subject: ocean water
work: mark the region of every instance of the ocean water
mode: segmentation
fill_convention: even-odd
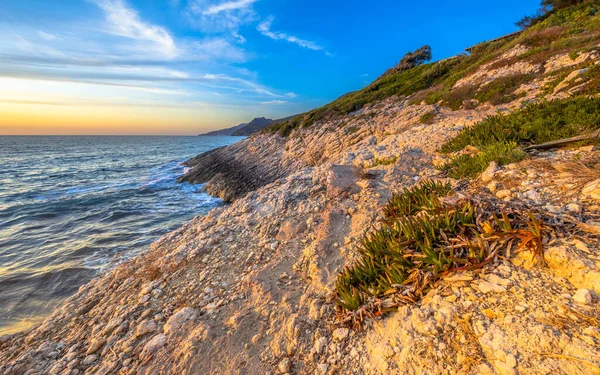
[[[103,271],[147,248],[150,243],[194,217],[222,204],[220,200],[200,192],[201,186],[175,182],[177,178],[185,172],[181,162],[202,152],[238,141],[242,137],[0,137],[0,335],[25,329],[43,319],[63,300],[76,292],[79,287]]]

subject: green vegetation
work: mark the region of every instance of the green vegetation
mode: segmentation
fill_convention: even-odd
[[[419,120],[422,124],[432,124],[437,116],[437,114],[435,111],[431,111],[421,116]]]
[[[531,104],[523,109],[507,115],[496,115],[490,117],[470,128],[464,129],[454,138],[442,146],[441,151],[447,154],[460,151],[470,145],[480,150],[476,155],[462,155],[452,158],[442,169],[448,172],[450,176],[455,178],[472,177],[484,171],[491,161],[495,161],[502,165],[521,160],[527,156],[520,147],[570,137],[600,128],[600,99],[580,97],[572,99]]]
[[[395,164],[398,159],[398,157],[396,156],[390,156],[392,157],[384,158],[375,158],[373,164],[372,163],[371,167],[379,166],[383,166]]]
[[[553,56],[564,53],[573,55],[593,49],[597,49],[600,41],[600,0],[592,0],[581,3],[577,1],[553,1],[551,11],[546,12],[536,23],[521,34],[492,42],[485,42],[471,48],[470,55],[463,54],[456,57],[433,63],[425,64],[430,58],[431,51],[428,45],[407,54],[398,64],[362,90],[349,93],[322,107],[269,127],[265,131],[276,132],[285,137],[295,129],[301,127],[309,127],[319,121],[330,120],[360,110],[366,105],[394,96],[409,98],[411,104],[421,103],[445,105],[455,110],[461,108],[473,108],[482,103],[500,104],[510,102],[521,96],[514,93],[523,84],[542,77],[543,73],[511,75],[484,85],[453,87],[459,80],[471,74],[484,64],[494,62],[490,67],[495,69],[519,62],[528,62],[534,64],[544,63]],[[518,44],[526,46],[530,49],[522,55],[495,61],[498,57]],[[589,93],[600,93],[600,88],[595,84]]]
[[[380,228],[366,235],[357,250],[359,257],[354,265],[343,270],[336,281],[337,302],[341,316],[350,314],[352,323],[360,324],[364,314],[354,311],[364,309],[382,313],[381,304],[376,303],[377,299],[392,296],[392,302],[385,304],[386,309],[404,303],[413,302],[425,293],[433,283],[451,270],[478,268],[494,260],[500,247],[509,253],[511,246],[489,246],[493,242],[503,241],[507,243],[516,240],[520,242],[517,251],[527,248],[540,257],[542,250],[540,222],[531,215],[528,220],[512,220],[505,214],[499,220],[493,213],[486,222],[478,219],[484,211],[465,200],[452,204],[442,203],[441,199],[451,193],[451,187],[444,183],[426,181],[393,197],[384,209],[385,219]],[[516,221],[522,229],[512,228]]]

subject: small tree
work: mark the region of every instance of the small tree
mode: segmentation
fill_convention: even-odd
[[[432,51],[430,45],[425,45],[414,51],[406,53],[400,61],[396,66],[396,69],[402,71],[410,69],[420,65],[431,60],[432,58]]]
[[[526,16],[515,24],[522,29],[526,29],[534,25],[542,20],[546,17],[553,11],[565,8],[585,2],[586,0],[542,0],[541,5],[542,6],[535,15],[530,16]]]

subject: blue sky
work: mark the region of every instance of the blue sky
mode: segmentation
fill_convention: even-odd
[[[246,121],[258,116],[277,118],[305,111],[322,105],[349,91],[362,88],[401,58],[403,54],[424,44],[432,45],[435,60],[458,54],[466,47],[516,30],[515,21],[538,8],[539,0],[505,0],[500,7],[496,1],[415,1],[258,0],[3,0],[0,9],[0,102],[0,133],[33,133],[103,133],[193,134]]]

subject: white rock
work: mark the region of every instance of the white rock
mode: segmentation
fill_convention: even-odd
[[[497,293],[501,293],[506,292],[506,288],[503,286],[498,285],[487,281],[481,281],[478,285],[479,290],[483,293],[485,294],[493,292]]]
[[[289,373],[291,369],[291,362],[289,358],[285,358],[279,363],[278,368],[281,373]]]
[[[106,339],[102,338],[96,338],[98,339],[93,339],[85,354],[89,355],[92,354],[99,350],[106,342]]]
[[[480,179],[484,182],[488,182],[492,180],[498,169],[498,164],[494,161],[492,161],[487,168],[482,174]]]
[[[326,364],[319,364],[318,366],[319,370],[322,374],[326,374],[328,369],[328,365]]]
[[[576,303],[583,304],[590,304],[593,302],[593,298],[591,293],[590,290],[586,289],[580,289],[574,294],[573,299]]]
[[[156,331],[157,327],[156,323],[152,320],[148,321],[149,320],[145,320],[137,326],[136,333],[136,337],[139,337],[152,332]]]
[[[324,348],[327,346],[327,338],[323,337],[322,337],[314,341],[314,346],[313,346],[316,353],[319,354],[323,353]]]
[[[82,365],[86,366],[90,365],[96,361],[98,357],[98,356],[93,354],[91,355],[86,356],[84,360],[82,361]]]
[[[563,212],[562,211],[561,207],[553,205],[546,205],[545,204],[544,209],[551,213],[555,214],[559,214]]]
[[[157,334],[157,335],[153,337],[150,341],[147,342],[143,349],[143,352],[148,353],[150,354],[155,352],[166,344],[167,338],[164,334]]]
[[[541,198],[539,194],[534,190],[529,190],[524,193],[525,198],[526,198],[536,203],[540,203],[541,202]]]
[[[600,200],[600,179],[597,179],[585,185],[585,186],[582,190],[581,195],[587,198],[591,198],[596,200]]]
[[[349,336],[350,332],[351,331],[347,328],[339,328],[335,330],[334,329],[333,336],[334,340],[339,341],[341,341],[345,339]]]
[[[168,335],[180,329],[187,321],[195,319],[199,313],[195,309],[188,307],[184,307],[176,312],[174,315],[169,318],[164,327],[164,333]]]

